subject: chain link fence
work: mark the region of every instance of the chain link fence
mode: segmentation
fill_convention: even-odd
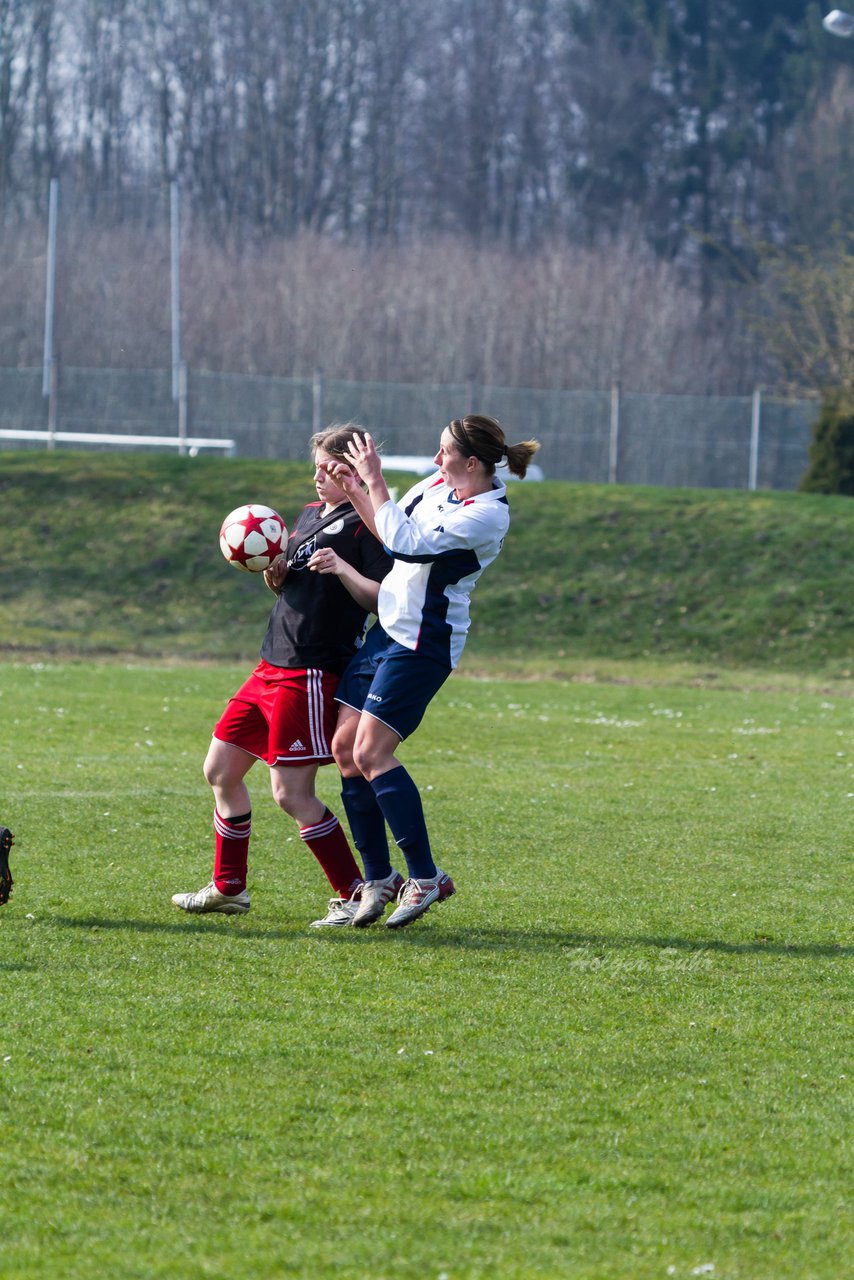
[[[498,416],[513,441],[534,436],[543,446],[537,460],[548,479],[696,487],[795,489],[806,469],[816,402],[768,397],[696,397],[608,391],[554,391],[456,385],[364,383],[320,379],[287,379],[189,371],[186,381],[186,400],[181,406],[172,398],[172,376],[167,370],[98,370],[63,367],[55,379],[52,403],[42,395],[42,370],[0,368],[0,431],[44,431],[50,419],[54,430],[133,436],[199,436],[232,438],[237,456],[289,459],[305,458],[309,433],[335,420],[362,422],[391,454],[432,454],[440,431],[451,418],[473,409]],[[45,442],[0,438],[0,447],[45,447]]]

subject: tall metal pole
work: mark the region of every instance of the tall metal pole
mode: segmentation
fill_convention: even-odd
[[[749,490],[756,491],[758,484],[759,452],[761,416],[761,389],[757,387],[753,390],[752,401],[748,483]]]
[[[45,321],[42,394],[48,399],[48,448],[55,448],[56,403],[57,383],[54,347],[54,329],[56,298],[56,255],[59,183],[57,179],[51,179],[49,187],[49,209],[46,281]]]
[[[618,478],[620,423],[620,410],[621,390],[619,381],[615,380],[611,387],[608,479],[609,483],[616,483]]]
[[[172,396],[178,407],[178,433],[180,442],[178,448],[179,455],[186,455],[188,383],[187,367],[182,358],[181,325],[181,221],[180,192],[177,182],[173,181],[170,185],[171,290],[172,346]]]
[[[173,181],[170,185],[171,276],[171,321],[172,343],[172,398],[177,401],[180,395],[181,336],[180,227],[180,194],[177,182]]]

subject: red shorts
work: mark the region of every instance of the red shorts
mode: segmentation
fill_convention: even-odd
[[[216,739],[239,747],[271,766],[331,763],[331,746],[338,710],[333,698],[340,677],[314,669],[284,669],[273,666],[262,659],[249,678],[229,701],[213,732]]]

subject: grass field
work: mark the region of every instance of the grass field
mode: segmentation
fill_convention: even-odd
[[[549,483],[511,486],[512,521],[504,552],[478,585],[465,662],[565,674],[594,659],[683,661],[698,666],[753,667],[846,681],[854,676],[854,599],[848,585],[854,554],[854,503],[847,497]],[[276,507],[289,523],[313,493],[309,464],[236,459],[10,451],[0,454],[0,496],[5,526],[16,535],[0,540],[0,651],[200,657],[242,661],[256,651],[269,609],[268,595],[256,580],[226,567],[216,544],[222,517],[243,501],[265,501]],[[396,476],[401,488],[414,477]]]
[[[704,1275],[719,1280],[838,1280],[851,1270],[851,1094],[852,839],[854,740],[850,699],[789,681],[730,677],[726,689],[623,669],[620,684],[452,678],[403,756],[424,791],[439,860],[457,879],[458,896],[401,934],[309,931],[327,896],[320,876],[256,769],[250,915],[239,919],[182,917],[169,903],[171,892],[203,885],[210,871],[210,800],[199,771],[212,721],[245,667],[44,661],[0,665],[2,820],[16,829],[14,897],[0,913],[2,1135],[0,1276],[271,1280],[276,1277],[411,1280],[654,1280]],[[323,771],[323,795],[340,811],[333,770]]]

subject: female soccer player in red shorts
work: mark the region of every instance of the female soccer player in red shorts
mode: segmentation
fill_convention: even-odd
[[[338,711],[334,698],[339,678],[359,644],[368,614],[376,609],[379,582],[391,566],[390,559],[327,470],[329,463],[349,463],[348,447],[361,428],[333,426],[311,438],[318,502],[305,506],[288,538],[286,553],[265,574],[266,583],[277,595],[262,647],[260,663],[228,703],[215,728],[203,769],[214,796],[215,857],[212,881],[198,892],[173,894],[174,905],[191,913],[245,914],[251,907],[246,887],[252,804],[244,778],[258,759],[269,765],[274,800],[299,823],[299,834],[319,862],[335,892],[326,917],[314,922],[315,926],[348,924],[358,904],[362,875],[337,818],[314,793],[318,766],[332,762],[331,744]]]

